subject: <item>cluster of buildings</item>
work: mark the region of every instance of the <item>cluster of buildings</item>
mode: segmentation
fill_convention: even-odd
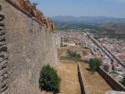
[[[110,38],[99,38],[101,39],[97,39],[100,41],[101,45],[105,47],[107,49],[118,59],[122,62],[125,63],[125,40],[109,39]]]
[[[118,81],[122,81],[125,76],[125,70],[124,66],[119,63],[122,63],[120,62],[125,63],[125,40],[118,40],[114,39],[102,38],[98,39],[98,40],[93,37],[95,36],[87,32],[57,32],[58,39],[56,40],[58,40],[58,44],[60,44],[59,46],[60,48],[62,42],[63,45],[72,46],[83,47],[89,49],[91,51],[91,55],[87,58],[97,57],[95,58],[100,58],[103,62],[103,63],[101,67],[109,73],[112,77]],[[118,57],[118,61],[117,59]]]
[[[80,46],[78,45],[82,44],[83,40],[83,32],[65,32],[61,31],[63,32],[60,31],[56,33],[57,43],[58,47],[63,46]],[[60,41],[59,42],[59,40],[60,40]]]
[[[83,41],[84,47],[89,48],[93,56],[98,58],[102,59],[104,63],[109,62],[110,62],[110,58],[96,45],[89,37],[87,34],[88,33],[83,33],[84,39],[84,43]]]
[[[91,52],[94,56],[95,57],[99,58],[103,61],[102,68],[110,74],[114,79],[118,81],[122,81],[125,76],[125,67],[121,64],[125,63],[124,59],[120,60],[122,59],[119,60],[118,56],[119,58],[120,56],[125,54],[124,52],[124,48],[125,49],[123,44],[124,42],[124,40],[108,39],[109,38],[102,39],[102,38],[97,40],[93,38],[95,37],[89,33],[84,33],[84,36],[86,40],[83,44],[87,44],[86,45],[91,51]]]

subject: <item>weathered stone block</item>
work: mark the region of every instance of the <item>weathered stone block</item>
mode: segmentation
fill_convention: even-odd
[[[0,65],[0,70],[1,70],[7,67],[7,60],[5,60],[1,62]]]
[[[0,57],[0,63],[5,59],[2,57]]]
[[[7,72],[7,68],[2,69],[4,70],[0,70],[0,76],[2,76]]]
[[[0,36],[3,35],[5,35],[5,30],[0,30]]]
[[[4,19],[4,14],[3,16],[0,12],[0,21],[3,21]]]
[[[0,84],[2,82],[4,77],[2,76],[0,76]]]
[[[4,55],[2,51],[0,54],[0,57],[3,57],[4,59]]]
[[[1,81],[0,88],[4,88],[7,84],[8,80],[4,80],[2,83]]]
[[[0,30],[3,30],[5,28],[2,26],[0,26]]]
[[[8,86],[8,85],[5,84],[1,89],[0,87],[0,93],[1,93],[7,90]]]
[[[9,94],[7,90],[1,93],[2,94]]]
[[[5,35],[1,35],[3,36],[0,36],[0,40],[1,40],[5,39]]]
[[[1,83],[5,80],[7,80],[8,76],[8,74],[6,73],[2,76],[0,76],[0,83]]]
[[[0,46],[6,45],[6,42],[4,41],[2,42],[0,42]]]
[[[0,52],[3,51],[7,52],[7,46],[5,45],[0,47]]]
[[[4,23],[2,22],[0,22],[0,26],[3,27],[4,27]]]
[[[8,53],[7,52],[3,52],[4,56],[4,59],[8,59]]]

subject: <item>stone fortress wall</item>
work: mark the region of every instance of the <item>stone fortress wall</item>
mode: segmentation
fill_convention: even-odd
[[[0,94],[3,92],[4,92],[4,93],[8,91],[6,91],[8,87],[7,81],[8,83],[8,75],[7,70],[8,60],[8,56],[6,43],[5,34],[4,21],[5,17],[3,13],[1,11],[1,5],[0,8]]]
[[[55,43],[55,38],[52,31],[44,25],[32,17],[15,3],[15,0],[0,0],[1,11],[0,12],[0,94],[40,94],[39,85],[39,74],[41,69],[44,64],[50,64],[54,67],[57,63],[58,58],[57,57],[57,51]]]

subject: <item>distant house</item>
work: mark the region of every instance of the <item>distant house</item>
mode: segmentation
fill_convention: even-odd
[[[75,46],[77,45],[73,42],[71,41],[69,42],[63,42],[63,45],[71,46]]]
[[[67,44],[69,45],[67,46],[75,46],[77,45],[73,42],[71,42]]]

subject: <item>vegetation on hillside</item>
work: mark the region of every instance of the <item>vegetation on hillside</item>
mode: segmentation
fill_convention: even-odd
[[[102,34],[104,33],[97,33],[99,32],[95,33],[94,35],[96,39],[103,38],[107,37],[108,38],[121,39],[125,40],[125,34],[120,34],[110,33],[106,33]]]
[[[56,25],[56,29],[59,30],[63,30],[67,31],[71,29],[77,29],[81,30],[88,29],[97,29],[97,25],[92,25],[79,23],[78,24],[74,24],[62,23],[57,23]]]

